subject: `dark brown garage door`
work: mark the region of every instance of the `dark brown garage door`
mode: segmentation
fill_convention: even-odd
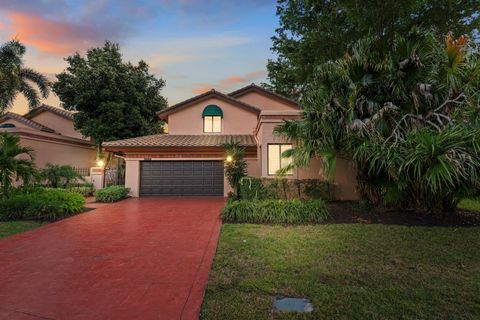
[[[140,195],[145,196],[161,195],[170,196],[223,196],[224,183],[223,164],[221,161],[141,161],[141,170]]]

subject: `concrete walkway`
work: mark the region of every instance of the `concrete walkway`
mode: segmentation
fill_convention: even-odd
[[[221,225],[219,214],[224,204],[224,198],[143,198],[125,200],[114,204],[100,205],[95,210],[24,233],[9,237],[0,241],[0,319],[197,319],[216,246]]]

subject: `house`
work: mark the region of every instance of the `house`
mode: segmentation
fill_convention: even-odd
[[[83,137],[81,133],[75,130],[73,120],[73,113],[66,110],[46,105],[42,105],[24,115],[8,112],[0,116],[0,131],[5,131],[19,135],[22,146],[28,146],[34,149],[35,162],[38,167],[43,168],[48,163],[73,166],[82,176],[88,176],[91,167],[95,166],[96,149],[89,139]]]
[[[131,189],[131,195],[135,197],[157,195],[226,196],[231,190],[224,176],[224,165],[225,155],[221,145],[232,140],[239,142],[245,149],[248,175],[256,177],[275,178],[277,170],[288,164],[290,160],[281,157],[282,152],[292,147],[294,143],[274,134],[274,128],[285,120],[300,119],[301,111],[296,102],[253,84],[225,95],[213,89],[160,111],[157,115],[167,123],[168,133],[108,142],[103,145],[107,151],[123,153],[126,163],[125,185]],[[346,161],[339,159],[337,163],[336,184],[336,198],[341,199],[357,199],[355,188],[355,169]],[[323,179],[321,160],[312,158],[309,168],[296,168],[286,177],[292,179]]]

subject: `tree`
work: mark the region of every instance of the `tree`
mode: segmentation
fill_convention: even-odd
[[[15,39],[4,44],[0,48],[0,114],[5,113],[12,105],[18,93],[23,94],[27,99],[30,109],[34,109],[40,105],[40,99],[49,97],[50,83],[45,76],[29,68],[24,67],[23,58],[27,48]],[[38,92],[32,85],[36,85],[40,91]]]
[[[471,34],[480,28],[480,18],[478,0],[442,0],[438,1],[428,0],[377,0],[371,1],[355,0],[278,0],[277,15],[280,20],[280,26],[276,31],[276,35],[272,37],[273,43],[272,49],[278,58],[268,61],[268,69],[269,87],[279,93],[292,98],[299,98],[312,82],[315,69],[323,63],[341,58],[358,40],[368,36],[375,38],[373,46],[378,53],[388,52],[392,49],[395,33],[405,34],[416,26],[427,30],[431,29],[439,34],[445,34],[450,31],[456,34]]]
[[[315,155],[331,161],[338,153],[356,162],[358,170],[359,190],[364,198],[376,203],[381,202],[401,204],[418,210],[451,211],[459,198],[470,190],[478,189],[480,181],[480,120],[480,96],[478,90],[480,83],[480,54],[471,48],[467,37],[454,38],[449,33],[443,45],[433,32],[414,30],[405,36],[395,35],[392,53],[385,55],[374,50],[375,38],[368,38],[358,41],[344,58],[323,64],[316,70],[314,84],[305,94],[302,100],[305,115],[303,120],[287,122],[276,131],[299,142],[297,147],[291,152],[297,165],[307,165],[306,160]]]
[[[68,165],[58,165],[47,163],[46,168],[41,171],[41,177],[46,181],[48,186],[54,188],[65,188],[73,182],[79,179],[83,180],[82,176],[76,172],[72,166]]]
[[[5,132],[0,132],[0,172],[1,194],[2,197],[9,197],[12,187],[12,181],[16,180],[17,181],[22,180],[24,184],[28,184],[31,178],[35,176],[36,170],[34,162],[33,149],[29,147],[22,147],[20,144],[20,138],[16,135]]]
[[[230,185],[234,191],[234,195],[238,200],[241,196],[240,191],[240,186],[241,180],[245,177],[247,173],[246,169],[248,165],[244,159],[244,155],[245,149],[237,142],[231,141],[222,145],[224,149],[226,154],[225,169],[225,174]]]
[[[75,128],[81,132],[84,136],[91,137],[100,150],[103,142],[140,136],[150,134],[158,120],[156,112],[166,107],[166,99],[159,94],[165,84],[165,80],[159,79],[149,73],[149,66],[142,60],[136,66],[129,62],[123,62],[119,46],[107,41],[103,47],[90,49],[84,58],[78,53],[65,59],[69,65],[65,71],[57,75],[58,81],[53,85],[53,89],[62,102],[65,109],[76,112],[74,116]]]

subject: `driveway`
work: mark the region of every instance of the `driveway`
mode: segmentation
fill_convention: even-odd
[[[101,205],[95,210],[24,233],[0,240],[0,319],[196,319],[201,304],[221,225],[219,214],[224,204],[224,198],[132,198],[113,204]]]

